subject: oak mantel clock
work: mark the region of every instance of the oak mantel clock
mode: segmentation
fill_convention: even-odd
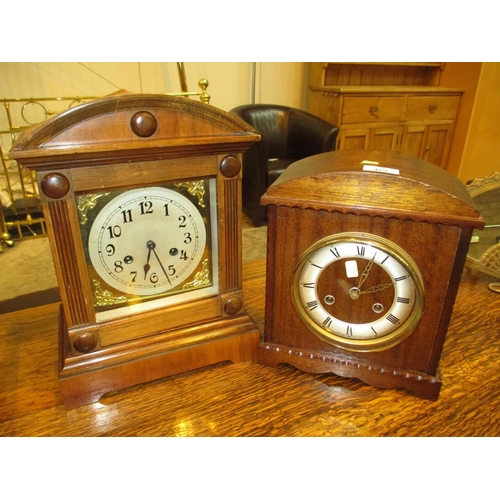
[[[484,222],[463,185],[452,175],[425,161],[396,153],[359,150],[326,153],[295,162],[268,190],[261,200],[268,208],[268,245],[265,335],[257,350],[258,362],[273,366],[283,362],[312,373],[332,372],[340,376],[356,378],[379,388],[404,388],[423,398],[434,400],[438,398],[441,386],[438,365],[473,229],[484,226]]]
[[[98,400],[104,393],[226,360],[237,362],[254,358],[260,333],[244,309],[242,286],[241,237],[241,153],[261,138],[240,120],[212,106],[180,97],[122,93],[85,104],[55,117],[23,134],[14,146],[11,154],[18,162],[36,172],[62,300],[59,329],[60,345],[60,385],[65,406],[73,407]]]

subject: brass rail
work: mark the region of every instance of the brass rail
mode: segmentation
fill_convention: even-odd
[[[4,114],[0,116],[0,254],[6,247],[12,247],[16,240],[46,235],[46,228],[34,175],[9,157],[8,153],[19,134],[24,130],[53,116],[82,103],[101,98],[98,96],[75,96],[73,97],[49,97],[0,99],[3,104]],[[182,92],[176,93],[167,93],[166,95],[187,97],[198,96],[201,101],[207,104],[211,101],[207,91],[208,83],[207,79],[200,79],[198,83],[201,91],[195,92],[188,92],[183,63],[178,63],[179,75]]]

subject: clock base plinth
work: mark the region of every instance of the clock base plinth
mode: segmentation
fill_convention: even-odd
[[[79,356],[68,356],[68,338],[62,310],[60,316],[59,336],[60,362],[59,382],[64,405],[69,409],[98,401],[103,394],[215,364],[224,361],[236,363],[256,359],[256,347],[260,339],[260,332],[251,318],[245,313],[233,317],[223,318],[199,325],[195,325],[173,332],[162,332],[132,341],[101,348],[97,351]]]
[[[274,367],[281,363],[286,363],[302,371],[310,373],[333,373],[342,377],[351,378],[356,378],[369,385],[384,389],[395,389],[400,388],[408,390],[420,398],[434,401],[438,399],[442,383],[439,374],[432,376],[414,371],[374,366],[360,363],[338,355],[329,353],[316,352],[264,342],[257,345],[257,361],[261,364]]]

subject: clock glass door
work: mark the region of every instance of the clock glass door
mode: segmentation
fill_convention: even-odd
[[[97,321],[187,301],[214,294],[218,292],[217,255],[216,203],[216,179],[192,179],[163,185],[121,190],[80,194],[77,198],[78,213],[82,238],[93,296]]]

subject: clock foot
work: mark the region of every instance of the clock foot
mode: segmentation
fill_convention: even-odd
[[[270,343],[260,343],[257,348],[257,361],[262,364],[270,366],[276,366],[281,363],[286,363],[302,371],[310,373],[333,373],[342,377],[359,379],[367,384],[378,388],[389,389],[404,388],[420,398],[436,401],[438,399],[442,383],[439,375],[433,376],[414,371],[389,368],[365,364],[342,357],[336,354],[308,351]]]
[[[66,330],[64,326],[64,321],[60,319],[60,360],[61,368],[59,376],[60,388],[64,404],[69,409],[98,401],[103,394],[215,364],[225,360],[235,363],[256,359],[256,347],[260,339],[260,330],[246,313],[233,317],[220,319],[200,325],[195,325],[175,332],[176,337],[175,341],[171,332],[162,332],[128,343],[123,343],[101,348],[99,350],[78,356],[69,355]]]

